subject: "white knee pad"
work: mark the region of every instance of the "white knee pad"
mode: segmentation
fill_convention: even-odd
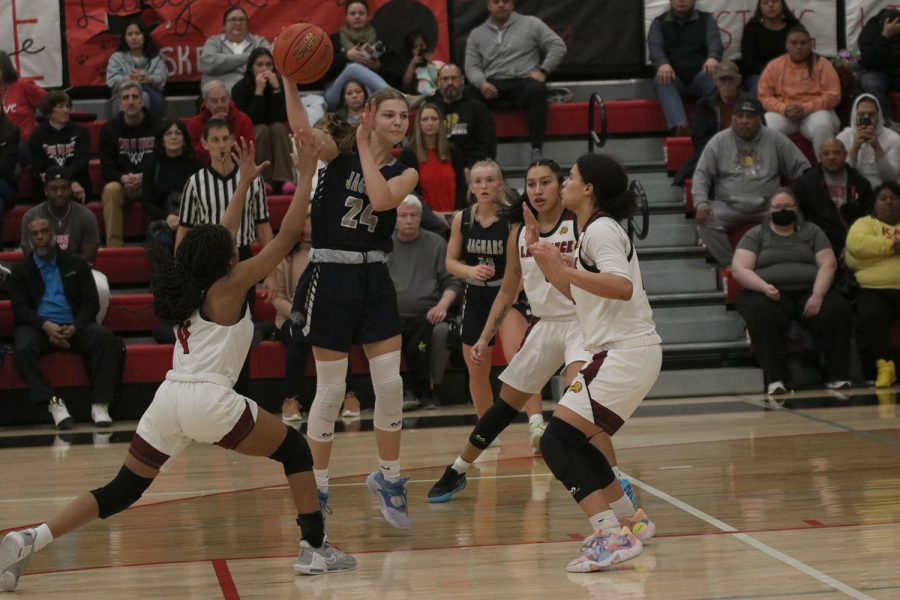
[[[402,426],[403,385],[400,373],[401,352],[398,350],[384,354],[369,360],[370,372],[375,398],[375,406],[373,424],[378,429],[391,432],[400,430]]]
[[[339,413],[346,389],[346,375],[348,363],[348,357],[334,361],[316,361],[316,394],[309,415],[307,430],[307,435],[310,439],[321,442],[333,441],[335,421]]]

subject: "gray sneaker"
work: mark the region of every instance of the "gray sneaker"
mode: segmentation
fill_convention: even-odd
[[[292,566],[296,575],[315,575],[329,573],[351,571],[357,567],[356,559],[340,550],[333,547],[325,540],[320,548],[313,547],[305,540],[301,540],[297,562]]]
[[[7,534],[0,543],[0,590],[11,592],[16,590],[20,576],[27,566],[32,556],[35,537],[34,530],[15,531]]]

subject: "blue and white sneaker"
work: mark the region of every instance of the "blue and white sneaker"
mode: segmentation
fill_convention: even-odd
[[[386,481],[381,471],[377,471],[368,476],[366,482],[367,486],[378,498],[381,512],[388,523],[397,528],[411,528],[411,523],[408,512],[405,484],[410,477],[402,477],[395,483]]]
[[[637,507],[638,505],[634,491],[630,482],[626,477],[621,475],[618,477],[618,481],[623,490],[625,494],[629,499],[634,507]]]

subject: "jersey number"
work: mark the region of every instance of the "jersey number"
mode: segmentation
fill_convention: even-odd
[[[189,328],[191,323],[188,321],[178,326],[177,331],[177,339],[181,344],[183,351],[185,355],[189,354],[190,352],[188,344],[188,340],[191,334]]]
[[[369,233],[373,233],[377,227],[378,221],[378,217],[373,214],[373,208],[371,204],[368,204],[363,208],[364,199],[358,197],[348,196],[345,202],[345,206],[351,208],[344,216],[341,221],[341,225],[352,229],[356,229],[360,223],[367,227]]]

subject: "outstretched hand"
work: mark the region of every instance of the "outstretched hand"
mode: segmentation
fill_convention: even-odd
[[[261,164],[257,165],[255,162],[255,144],[252,140],[248,142],[245,138],[241,137],[238,143],[235,144],[231,153],[232,158],[239,166],[239,170],[240,178],[248,181],[252,181],[258,177],[269,165],[271,161],[265,161]]]
[[[368,142],[369,135],[373,131],[376,111],[376,107],[374,99],[367,101],[361,116],[360,119],[356,134],[357,144],[364,144]]]
[[[527,204],[523,202],[522,207],[524,222],[524,238],[525,242],[528,247],[538,242],[540,237],[540,231],[538,222],[534,214]]]
[[[324,136],[314,134],[316,130],[306,129],[293,134],[292,136],[296,150],[291,155],[292,161],[298,173],[298,181],[300,177],[311,177],[315,170],[319,156],[324,145]]]

